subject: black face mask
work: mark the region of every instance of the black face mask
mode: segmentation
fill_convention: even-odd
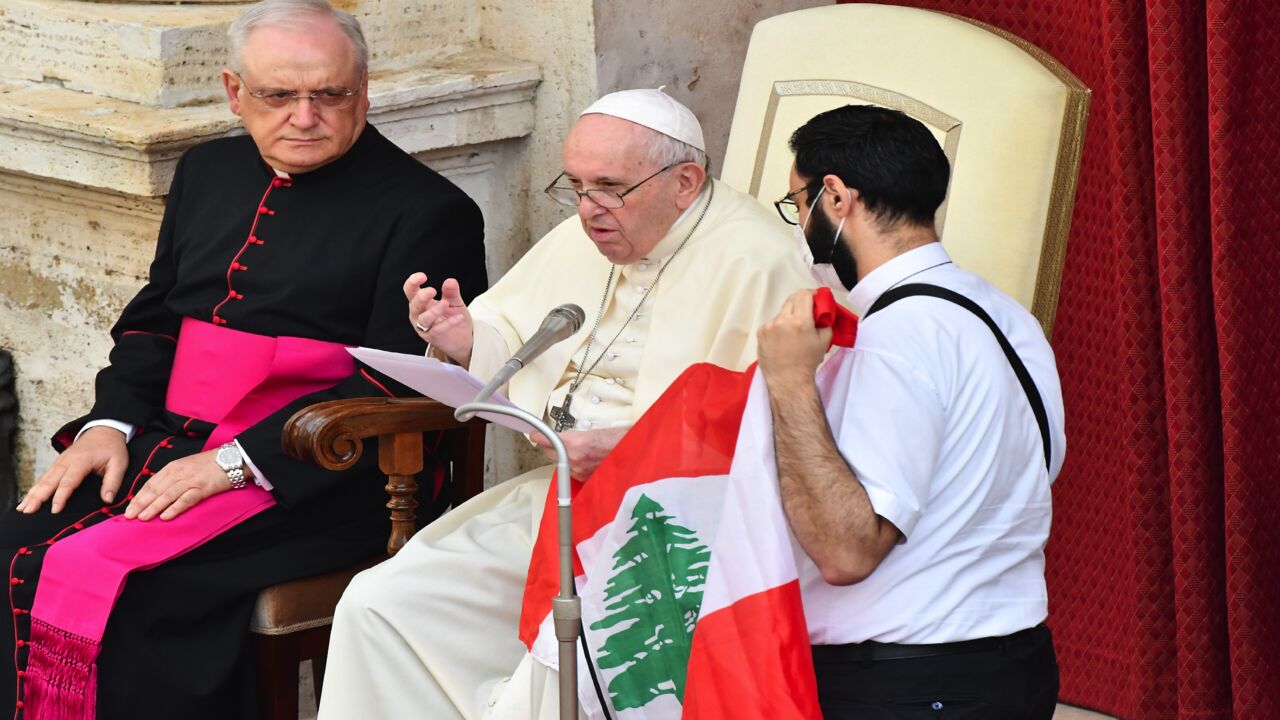
[[[841,282],[844,286],[851,289],[857,282],[857,270],[856,261],[846,242],[835,237],[837,228],[816,205],[810,209],[809,225],[805,238],[815,263],[831,263]]]

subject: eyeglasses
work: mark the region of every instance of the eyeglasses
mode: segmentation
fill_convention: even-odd
[[[792,198],[796,195],[813,187],[816,183],[813,183],[803,186],[786,194],[782,199],[774,202],[774,205],[782,219],[790,225],[799,225],[800,214],[798,205]]]
[[[274,109],[284,109],[303,99],[311,101],[313,107],[336,110],[349,107],[359,91],[341,87],[326,88],[306,94],[300,94],[296,91],[279,89],[253,90],[237,72],[236,76],[248,94],[268,107]]]
[[[570,187],[556,185],[566,174],[562,172],[543,190],[551,199],[559,204],[574,207],[579,205],[583,196],[591,199],[593,203],[607,209],[615,209],[622,208],[625,204],[623,198],[653,178],[671,168],[683,163],[677,162],[664,167],[631,186],[619,192],[600,188],[595,188],[580,190]]]

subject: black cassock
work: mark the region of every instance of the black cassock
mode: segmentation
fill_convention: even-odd
[[[425,271],[436,288],[447,277],[457,278],[467,301],[486,288],[482,216],[477,206],[459,189],[394,146],[369,125],[346,155],[312,172],[281,179],[262,161],[250,137],[223,138],[190,149],[178,163],[147,284],[125,309],[114,329],[110,365],[98,374],[93,410],[61,429],[53,441],[61,450],[86,422],[105,418],[139,427],[129,446],[131,464],[112,512],[124,512],[126,493],[147,481],[140,471],[150,455],[149,471],[201,449],[213,426],[165,410],[164,401],[180,324],[185,317],[264,336],[292,336],[420,354],[426,347],[410,326],[402,285],[411,271]],[[367,448],[358,467],[336,474],[284,457],[279,439],[284,422],[298,410],[316,402],[342,398],[414,394],[386,377],[358,365],[355,373],[334,387],[302,397],[237,436],[248,457],[272,486],[278,504],[167,564],[130,575],[106,629],[98,662],[98,718],[238,719],[258,717],[257,679],[247,630],[256,592],[270,585],[343,567],[373,556],[384,546],[390,528],[374,448]],[[10,510],[0,517],[0,555],[10,566],[10,603],[15,621],[0,632],[0,705],[16,707],[18,673],[25,664],[30,611],[45,549],[51,541],[106,517],[99,497],[100,477],[90,476],[56,517],[45,506],[31,517]],[[437,514],[449,492],[423,481],[423,520]]]

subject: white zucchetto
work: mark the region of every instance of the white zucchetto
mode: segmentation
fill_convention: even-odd
[[[659,89],[635,89],[615,92],[601,97],[579,115],[596,114],[608,115],[629,121],[651,129],[685,143],[701,151],[706,151],[703,133],[699,121],[689,109]]]

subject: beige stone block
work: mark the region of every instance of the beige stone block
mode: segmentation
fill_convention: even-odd
[[[37,467],[47,467],[55,454],[47,439],[64,422],[86,412],[92,401],[93,375],[105,364],[111,343],[106,330],[142,284],[152,256],[162,208],[160,200],[129,197],[0,172],[0,259],[0,344],[14,353],[19,406],[18,475],[23,484],[30,483]]]
[[[5,0],[0,9],[0,74],[11,79],[22,79],[147,105],[171,107],[208,102],[220,97],[218,72],[225,62],[226,27],[245,5],[176,5],[82,2],[78,0]]]
[[[408,69],[479,44],[480,34],[478,3],[453,0],[331,0],[334,5],[350,12],[360,20],[369,46],[371,69],[375,71]]]
[[[222,104],[187,108],[160,109],[49,86],[33,86],[0,93],[0,168],[35,176],[142,196],[157,196],[165,193],[181,151],[201,141],[240,131],[238,121]]]
[[[218,72],[228,63],[226,31],[230,23],[248,4],[207,3],[187,4],[87,2],[83,0],[4,0],[0,14],[0,77],[37,82],[144,105],[169,108],[212,102],[223,96]],[[447,1],[395,0],[339,0],[336,4],[355,14],[361,21],[369,48],[372,71],[404,71],[461,51],[479,42],[478,12],[474,4]]]
[[[541,75],[537,65],[487,50],[473,48],[441,59],[429,65],[401,71],[380,71],[370,80],[371,120],[394,142],[407,152],[416,153],[450,147],[461,147],[530,135],[534,128],[534,97]]]

